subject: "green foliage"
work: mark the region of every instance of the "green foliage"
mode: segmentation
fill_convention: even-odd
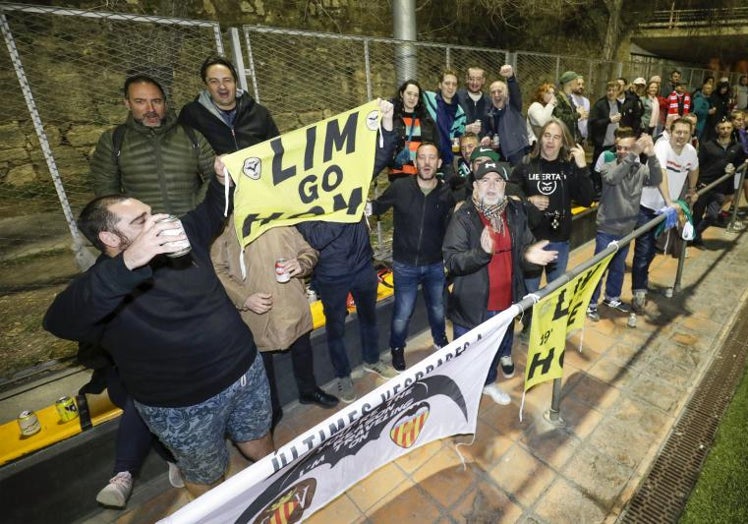
[[[748,416],[748,380],[745,374],[727,411],[720,424],[714,445],[708,456],[695,488],[688,501],[685,512],[680,520],[681,524],[728,523],[748,522],[748,444]]]

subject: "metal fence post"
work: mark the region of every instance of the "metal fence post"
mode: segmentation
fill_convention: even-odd
[[[730,233],[736,233],[744,228],[743,224],[738,221],[737,216],[739,205],[745,182],[747,167],[745,163],[737,170],[741,172],[738,186],[735,190],[735,199],[733,203],[733,209],[730,221],[726,229]],[[737,227],[739,223],[741,227]]]
[[[89,252],[85,246],[85,241],[77,227],[64,187],[62,183],[55,159],[52,153],[47,135],[45,131],[19,54],[5,14],[0,12],[0,25],[9,54],[39,141],[45,161],[52,177],[53,183],[71,235],[73,240],[73,246],[76,262],[83,272],[94,263],[95,259],[93,254]]]
[[[557,378],[553,380],[551,407],[544,414],[544,419],[556,427],[561,428],[565,427],[566,423],[560,413],[560,400],[562,385],[562,378]]]
[[[254,59],[249,33],[245,30],[245,43],[247,50],[247,55],[249,66],[249,73],[251,77],[253,87],[254,95],[255,100],[260,104],[260,96]]]
[[[248,91],[248,87],[246,77],[246,72],[241,50],[241,45],[238,28],[233,27],[228,29],[229,33],[232,51],[232,58],[237,70],[240,74],[239,82],[242,90]],[[259,98],[255,95],[255,99],[259,104]]]

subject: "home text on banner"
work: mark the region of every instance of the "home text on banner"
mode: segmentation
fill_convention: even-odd
[[[597,285],[613,255],[613,253],[577,276],[562,287],[549,294],[533,306],[533,319],[531,325],[530,339],[525,374],[525,392],[539,383],[563,377],[563,360],[568,332],[569,333],[584,326],[586,308]]]
[[[354,484],[383,465],[429,442],[452,435],[474,433],[483,385],[494,355],[509,323],[519,310],[513,307],[477,327],[295,439],[272,454],[234,476],[165,519],[161,523],[255,523],[282,522],[290,524],[304,520]]]
[[[270,227],[293,225],[306,220],[323,220],[350,223],[360,220],[368,192],[374,163],[377,133],[381,119],[378,101],[372,101],[355,109],[225,156],[223,161],[236,186],[234,197],[234,212],[238,238],[244,247]]]

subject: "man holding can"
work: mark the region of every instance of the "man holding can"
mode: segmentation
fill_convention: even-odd
[[[204,202],[182,218],[183,231],[167,236],[163,231],[179,229],[179,224],[159,221],[166,215],[152,214],[151,207],[134,198],[118,194],[95,198],[82,211],[78,221],[80,230],[102,253],[94,265],[57,296],[44,317],[44,328],[62,338],[101,345],[111,355],[139,413],[151,431],[167,446],[176,458],[190,495],[198,496],[222,481],[229,463],[224,439],[227,434],[246,457],[256,461],[272,451],[270,401],[267,380],[251,333],[224,290],[210,262],[210,244],[223,227],[223,166],[219,159],[215,164],[217,177],[211,181]],[[180,260],[167,257],[181,249],[184,240],[190,241],[191,251]]]

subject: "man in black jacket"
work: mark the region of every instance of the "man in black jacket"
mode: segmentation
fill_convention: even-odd
[[[203,62],[200,73],[206,87],[193,102],[186,104],[179,115],[179,122],[195,129],[207,138],[217,155],[231,153],[278,136],[279,132],[268,110],[257,102],[247,93],[237,87],[238,76],[233,64],[222,56],[210,56]]]
[[[393,367],[400,372],[406,368],[404,354],[410,319],[414,309],[419,284],[421,284],[434,344],[438,348],[447,345],[443,299],[445,280],[441,250],[449,214],[456,203],[450,188],[436,177],[441,161],[437,145],[425,142],[418,147],[415,160],[417,171],[417,177],[395,180],[380,197],[372,202],[372,213],[379,216],[392,207],[394,212],[393,255],[394,290],[395,300],[391,323],[390,346]]]
[[[449,296],[449,316],[452,321],[455,339],[507,308],[524,294],[523,268],[529,264],[544,265],[556,260],[557,252],[543,250],[549,241],[535,243],[529,228],[523,204],[505,195],[506,181],[498,172],[499,168],[496,162],[486,162],[479,166],[475,173],[476,184],[472,197],[456,210],[448,226],[443,245],[445,267],[453,284]],[[483,391],[499,404],[508,405],[511,401],[510,396],[496,385],[497,369],[501,358],[510,356],[513,339],[513,321],[507,330],[490,367]],[[506,378],[513,376],[514,368],[512,364],[511,374],[505,373]]]
[[[223,187],[213,178],[203,203],[183,217],[182,224],[164,221],[165,214],[152,214],[149,205],[125,195],[111,195],[96,198],[82,210],[78,227],[102,253],[94,265],[57,296],[44,317],[44,328],[62,338],[100,345],[110,353],[142,419],[175,456],[191,495],[199,496],[222,480],[229,462],[224,438],[228,435],[248,458],[256,461],[273,450],[268,382],[251,333],[244,323],[213,270],[209,254],[211,241],[223,229]],[[187,240],[192,250],[180,259],[168,257],[184,247]],[[216,161],[216,172],[223,173],[222,162]]]

